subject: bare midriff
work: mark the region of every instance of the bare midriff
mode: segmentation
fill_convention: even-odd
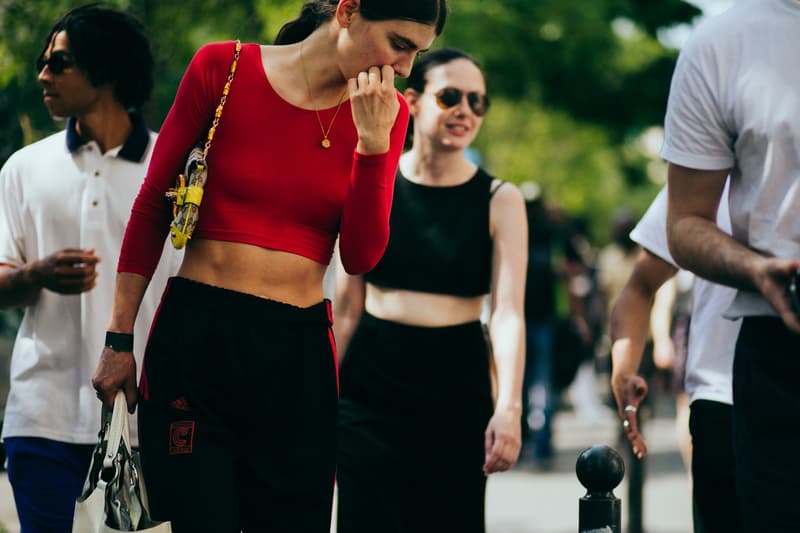
[[[365,310],[372,315],[379,318],[409,325],[428,327],[442,327],[467,323],[479,320],[481,315],[484,296],[470,297],[465,297],[386,288],[366,283]]]
[[[204,239],[191,240],[187,248],[178,276],[210,285],[290,304],[301,307],[308,307],[323,300],[322,280],[327,266],[302,256],[287,252],[268,249],[248,244]]]

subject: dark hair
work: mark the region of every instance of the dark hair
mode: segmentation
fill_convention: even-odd
[[[69,41],[69,50],[77,65],[95,87],[108,83],[112,84],[115,99],[127,109],[140,108],[149,97],[153,88],[153,58],[150,45],[141,22],[130,14],[96,3],[74,8],[52,26],[40,55],[40,59],[50,47],[53,36],[64,31]]]
[[[360,0],[359,12],[367,20],[373,21],[394,20],[407,20],[435,26],[437,36],[443,31],[447,16],[447,0]],[[313,0],[304,5],[298,18],[285,24],[278,33],[273,44],[290,44],[300,42],[311,34],[315,30],[334,16],[339,0]]]
[[[458,59],[465,59],[473,63],[482,73],[482,68],[478,60],[469,54],[461,50],[453,48],[441,48],[424,54],[419,57],[414,64],[410,73],[406,81],[406,86],[420,93],[424,92],[425,87],[427,83],[427,75],[430,70],[434,68],[451,62]]]

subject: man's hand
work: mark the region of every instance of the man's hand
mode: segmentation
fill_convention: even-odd
[[[54,253],[40,260],[33,262],[30,266],[30,275],[33,281],[42,287],[60,294],[79,294],[90,290],[95,287],[98,274],[95,267],[100,260],[95,254],[93,249],[85,250],[68,248]]]
[[[640,405],[646,396],[648,391],[647,382],[639,375],[617,375],[612,381],[612,386],[618,409],[619,414],[622,420],[623,430],[632,447],[634,454],[638,459],[642,459],[647,453],[647,448],[643,437],[639,430],[637,413]]]
[[[758,290],[777,312],[787,327],[795,333],[800,333],[800,318],[793,310],[788,292],[789,281],[800,265],[799,261],[765,257],[756,263],[753,278],[753,283]]]

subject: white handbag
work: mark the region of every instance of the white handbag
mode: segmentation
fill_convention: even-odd
[[[132,450],[130,443],[130,434],[125,395],[121,390],[116,397],[112,414],[104,408],[103,425],[98,443],[95,448],[87,477],[81,494],[76,503],[72,533],[110,533],[134,531],[156,533],[172,533],[171,522],[154,522],[150,517],[149,506],[138,453]]]

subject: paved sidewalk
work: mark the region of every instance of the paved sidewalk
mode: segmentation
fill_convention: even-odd
[[[554,441],[557,451],[552,470],[538,471],[524,465],[511,472],[490,476],[487,492],[487,515],[488,533],[577,533],[578,499],[586,493],[575,476],[575,462],[581,451],[594,444],[606,444],[616,447],[617,420],[610,411],[604,412],[590,421],[580,419],[570,410],[556,415],[554,427]],[[691,533],[691,502],[689,482],[678,452],[674,420],[667,418],[657,418],[646,424],[644,429],[650,451],[644,495],[645,532],[650,533]],[[0,521],[10,533],[19,533],[12,493],[6,476],[4,472],[0,476]],[[614,493],[622,500],[623,526],[627,510],[627,480],[623,481]]]

